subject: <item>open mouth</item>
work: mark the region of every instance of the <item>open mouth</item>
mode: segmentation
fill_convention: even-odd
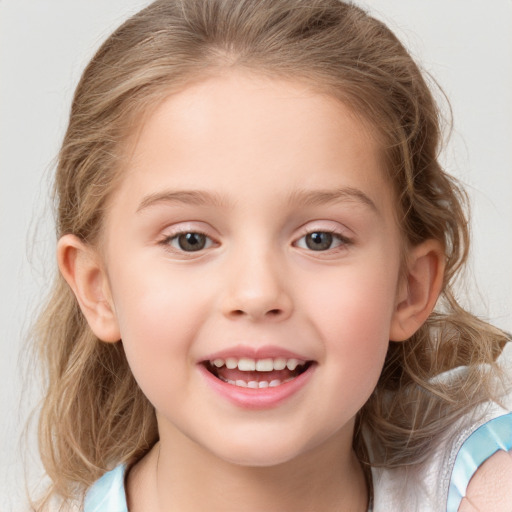
[[[306,371],[313,363],[313,361],[305,361],[297,359],[277,358],[253,359],[245,357],[237,358],[233,357],[229,357],[225,359],[217,359],[205,361],[202,363],[209,372],[217,378],[228,384],[244,388],[258,389],[272,387],[276,387],[291,381]]]

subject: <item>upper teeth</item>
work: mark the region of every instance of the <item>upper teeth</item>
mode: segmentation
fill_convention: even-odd
[[[275,370],[282,370],[286,368],[291,371],[295,370],[297,366],[305,365],[305,362],[297,359],[276,358],[256,359],[242,357],[242,358],[229,357],[225,359],[214,359],[211,363],[217,367],[220,368],[225,365],[229,369],[233,369],[237,368],[241,371],[254,371],[269,372]]]

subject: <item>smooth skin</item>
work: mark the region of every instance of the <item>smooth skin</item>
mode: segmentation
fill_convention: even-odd
[[[503,450],[498,450],[495,454],[485,461],[470,481],[465,498],[463,499],[459,508],[459,512],[512,512],[512,452],[508,452]]]
[[[407,340],[429,316],[440,292],[444,268],[442,245],[431,239],[412,249],[404,245],[395,216],[393,191],[381,162],[379,145],[368,126],[344,105],[297,82],[274,80],[236,71],[206,79],[170,97],[151,113],[130,141],[125,176],[110,201],[100,248],[88,247],[71,234],[59,240],[59,264],[95,334],[107,343],[122,340],[134,377],[157,411],[160,441],[130,472],[126,484],[130,511],[307,511],[366,511],[368,492],[362,470],[351,448],[355,417],[377,384],[389,342]],[[279,405],[262,411],[240,408],[206,386],[198,365],[210,354],[240,344],[255,347],[271,345],[301,353],[316,365],[305,387]],[[328,245],[311,249],[311,233],[322,233]],[[201,245],[193,252],[183,239],[188,232]],[[403,250],[408,266],[402,273]]]

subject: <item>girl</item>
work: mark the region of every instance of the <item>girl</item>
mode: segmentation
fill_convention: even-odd
[[[52,485],[36,509],[45,510],[56,500],[64,511],[77,507],[88,512],[234,510],[307,511],[364,510],[505,510],[512,497],[506,479],[512,473],[512,416],[507,413],[505,378],[500,366],[508,337],[460,308],[452,291],[452,281],[467,259],[468,242],[463,193],[439,166],[439,113],[417,66],[391,31],[356,7],[336,0],[159,0],[126,22],[103,45],[85,71],[76,92],[57,171],[59,279],[39,323],[39,347],[47,368],[48,388],[40,422],[40,449]],[[485,477],[496,469],[504,479],[489,486]]]

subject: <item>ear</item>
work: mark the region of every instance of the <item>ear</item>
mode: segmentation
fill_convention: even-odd
[[[428,240],[411,249],[408,256],[406,273],[399,287],[396,304],[390,331],[390,341],[404,341],[411,337],[426,320],[432,311],[442,289],[444,276],[445,262],[445,254],[441,243],[435,240]]]
[[[91,329],[100,340],[107,342],[115,342],[120,340],[120,333],[111,296],[109,282],[98,253],[94,249],[83,242],[77,236],[68,234],[60,238],[57,248],[57,256],[59,268],[64,278],[74,293],[81,309]]]

